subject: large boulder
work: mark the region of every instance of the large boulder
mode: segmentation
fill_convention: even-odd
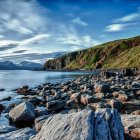
[[[133,140],[140,140],[140,115],[125,115],[127,114],[121,116],[121,117],[125,130],[125,135],[126,139]]]
[[[29,140],[29,138],[33,135],[35,135],[35,130],[34,130],[30,128],[23,128],[25,129],[21,129],[7,133],[3,134],[0,135],[0,140]]]
[[[97,109],[97,111],[95,113],[90,110],[86,109],[76,113],[64,114],[57,114],[48,118],[42,127],[39,133],[35,136],[29,139],[32,140],[80,140],[123,140],[124,138],[123,139],[124,132],[120,117],[117,111],[118,110],[108,108],[106,109]]]
[[[18,127],[22,127],[31,126],[35,118],[35,113],[33,105],[29,102],[24,102],[16,106],[11,110],[10,109],[9,115],[13,123],[17,125]]]

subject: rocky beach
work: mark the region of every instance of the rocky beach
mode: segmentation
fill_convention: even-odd
[[[100,74],[94,75],[82,76],[78,78],[61,83],[46,83],[33,88],[26,86],[20,88],[15,90],[17,94],[18,98],[14,100],[10,97],[4,98],[0,100],[0,114],[1,112],[0,121],[0,140],[68,140],[134,140],[140,140],[140,80],[139,69],[121,69],[117,70],[113,70],[103,70],[98,73]]]

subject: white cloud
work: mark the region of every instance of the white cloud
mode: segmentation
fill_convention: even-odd
[[[0,40],[0,47],[11,45],[18,45],[20,43],[18,41],[8,40]]]
[[[134,28],[140,25],[137,23],[120,23],[118,24],[114,24],[108,25],[105,29],[106,32],[114,32],[121,31],[127,29]]]
[[[39,34],[41,35],[37,35],[31,38],[24,40],[19,43],[19,46],[23,46],[27,45],[32,44],[40,43],[45,40],[46,42],[46,38],[47,39],[51,36],[48,34]]]
[[[84,21],[83,21],[78,17],[74,19],[73,18],[72,22],[77,24],[81,26],[87,26],[88,24]]]
[[[105,31],[109,32],[113,32],[120,31],[125,28],[125,25],[123,24],[110,24],[112,25],[108,25],[105,29]]]
[[[140,18],[140,12],[138,13],[133,13],[120,18],[114,20],[114,22],[129,22],[135,20],[139,20]]]
[[[43,18],[43,11],[35,0],[28,1],[20,0],[3,0],[1,1],[0,2],[0,31],[1,33],[5,32],[10,31],[16,32],[22,35],[26,35],[31,34],[31,35],[35,34],[40,33],[45,30],[44,29],[44,28],[47,23],[46,18]]]
[[[0,51],[3,51],[3,55],[10,55],[15,54],[12,52],[15,52],[23,54],[28,51],[30,53],[36,52],[36,50],[35,50],[31,47],[37,44],[40,44],[47,41],[47,39],[51,36],[48,34],[39,34],[41,35],[37,35],[31,38],[20,41],[6,40],[0,40]]]
[[[127,29],[134,28],[140,26],[140,21],[139,23],[140,19],[140,12],[138,7],[138,11],[136,13],[132,13],[119,18],[113,20],[113,24],[111,24],[105,27],[105,31],[108,32],[116,32],[121,31]]]

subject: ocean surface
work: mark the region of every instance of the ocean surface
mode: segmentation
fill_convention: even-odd
[[[94,74],[95,73],[83,72],[59,72],[37,71],[19,70],[0,70],[0,88],[4,88],[6,90],[4,91],[0,91],[0,99],[1,99],[8,96],[14,96],[17,94],[10,90],[12,90],[18,88],[22,86],[27,85],[31,87],[34,87],[40,84],[41,84],[49,82],[53,83],[62,82],[66,81],[71,80],[78,77],[82,75],[90,74]]]

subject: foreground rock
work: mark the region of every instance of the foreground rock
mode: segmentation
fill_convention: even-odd
[[[21,129],[7,133],[3,134],[0,135],[0,140],[29,140],[29,138],[33,135],[35,135],[35,131],[33,129],[29,128],[23,128],[25,129]]]
[[[98,109],[95,113],[90,110],[87,109],[79,112],[78,113],[64,114],[59,114],[52,116],[49,117],[46,121],[42,127],[40,131],[35,137],[29,139],[32,140],[79,140],[123,140],[124,138],[123,139],[124,132],[120,117],[117,111],[118,110],[106,108],[108,109]]]
[[[125,135],[126,139],[131,139],[134,140],[132,139],[136,140],[140,140],[140,115],[122,115],[121,117],[125,130]]]
[[[35,113],[33,105],[29,102],[24,102],[20,104],[15,107],[11,110],[10,109],[9,115],[12,121],[16,126],[20,127],[24,127],[27,126],[25,127],[32,125],[33,122],[35,118]]]

